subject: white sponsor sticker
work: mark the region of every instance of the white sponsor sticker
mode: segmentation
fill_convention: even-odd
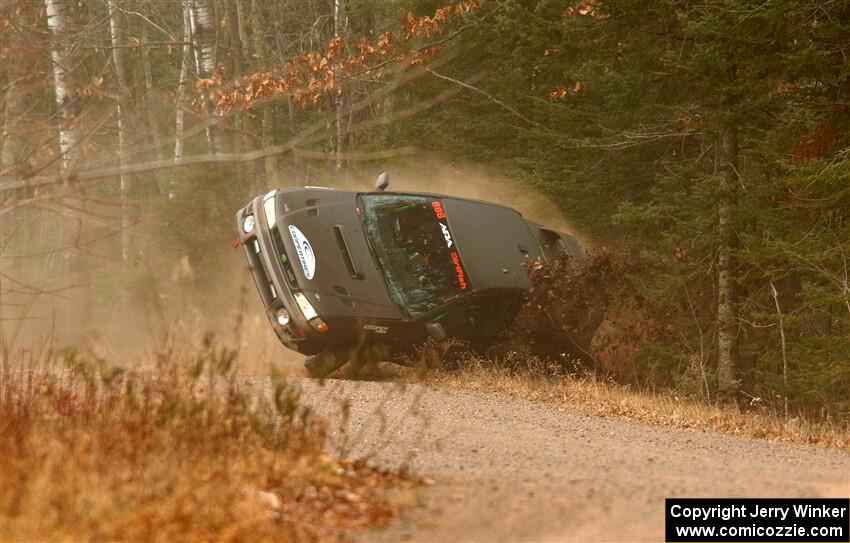
[[[311,280],[315,274],[316,264],[316,257],[309,242],[302,232],[297,227],[290,225],[288,228],[296,249],[297,254],[303,270],[306,279]]]
[[[451,234],[448,228],[444,223],[440,222],[440,226],[448,247],[450,249],[453,243],[451,236]]]

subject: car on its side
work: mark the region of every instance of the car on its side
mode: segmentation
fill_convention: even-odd
[[[585,255],[575,238],[524,219],[518,211],[501,205],[444,195],[421,193],[384,192],[386,177],[380,177],[377,192],[355,192],[315,187],[284,188],[256,197],[236,213],[237,243],[242,246],[271,325],[284,346],[307,355],[305,366],[312,376],[325,376],[350,360],[362,362],[374,357],[389,360],[411,352],[431,338],[453,349],[484,350],[513,319],[530,284],[526,265],[564,250],[577,259]]]

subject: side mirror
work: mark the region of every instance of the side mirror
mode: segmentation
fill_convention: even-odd
[[[380,191],[384,191],[389,185],[389,174],[386,172],[382,172],[377,178],[375,185],[376,190]]]
[[[447,336],[446,332],[444,328],[439,322],[433,322],[426,324],[425,329],[429,336],[433,339],[438,342],[442,342],[446,340]]]

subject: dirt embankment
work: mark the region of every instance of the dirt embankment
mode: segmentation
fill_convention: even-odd
[[[497,355],[512,351],[560,362],[570,369],[580,366],[623,381],[633,380],[639,371],[637,360],[645,343],[659,338],[664,332],[663,326],[650,316],[646,303],[629,282],[629,274],[634,272],[634,261],[625,253],[612,252],[604,249],[589,253],[582,262],[564,255],[554,258],[550,263],[534,265],[529,271],[534,285],[514,323],[506,332],[504,339],[495,349]]]

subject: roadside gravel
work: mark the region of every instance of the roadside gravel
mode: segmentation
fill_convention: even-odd
[[[301,379],[304,401],[331,421],[330,446],[347,456],[367,457],[386,467],[408,467],[420,476],[434,478],[435,484],[422,490],[421,505],[384,531],[361,536],[362,541],[487,541],[663,541],[663,499],[667,497],[838,497],[850,495],[850,456],[846,451],[772,442],[588,416],[504,395],[387,382],[319,381]]]

